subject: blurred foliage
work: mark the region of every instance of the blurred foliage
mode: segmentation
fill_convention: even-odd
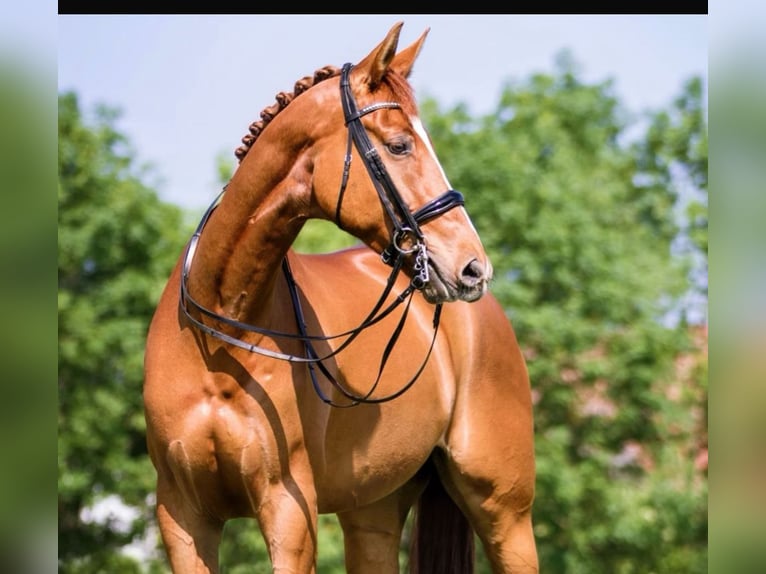
[[[689,323],[706,315],[706,281],[693,282],[691,277],[706,278],[707,216],[707,129],[703,85],[692,78],[667,110],[647,114],[648,129],[635,141],[625,141],[633,119],[620,107],[609,82],[587,86],[579,80],[570,62],[561,58],[554,75],[536,74],[523,83],[506,85],[495,113],[483,118],[471,118],[462,105],[443,113],[432,100],[423,105],[424,118],[452,184],[465,193],[467,206],[495,266],[497,275],[492,288],[511,318],[527,358],[535,401],[538,471],[535,523],[542,571],[562,573],[704,572],[707,564],[707,371],[706,329]],[[690,291],[701,292],[702,298],[688,300]]]
[[[711,184],[714,190],[714,241],[711,245],[711,281],[715,294],[715,305],[711,306],[711,320],[716,326],[711,336],[711,374],[715,390],[715,400],[710,402],[714,449],[716,454],[713,479],[717,495],[711,499],[710,510],[711,517],[710,538],[715,542],[710,552],[710,572],[717,574],[732,572],[752,574],[766,571],[766,441],[766,297],[766,225],[766,194],[763,189],[766,178],[766,71],[766,39],[762,32],[763,18],[755,18],[749,10],[739,15],[752,27],[750,35],[737,34],[736,41],[710,62],[717,78],[710,89],[713,164],[711,170]]]
[[[542,571],[560,574],[707,572],[707,117],[704,86],[698,78],[689,80],[666,109],[633,116],[621,107],[610,82],[583,84],[570,58],[560,57],[552,74],[539,74],[505,86],[493,114],[473,118],[462,104],[443,111],[433,99],[422,102],[422,116],[453,186],[460,191],[496,268],[492,289],[513,322],[529,366],[535,404],[538,473],[535,526]],[[93,125],[85,126],[72,94],[60,98],[60,422],[61,561],[72,571],[93,571],[117,558],[116,548],[141,533],[150,519],[145,507],[154,477],[143,448],[140,384],[141,339],[155,300],[183,241],[184,229],[178,209],[162,204],[142,182],[124,140],[113,128],[114,117],[102,112]],[[222,573],[271,571],[254,521],[229,521],[221,549]],[[143,511],[128,532],[82,522],[82,509],[111,492]],[[344,572],[342,537],[335,517],[321,517],[319,573]],[[295,247],[301,251],[328,251],[357,242],[323,221],[304,228]],[[476,560],[479,572],[490,572],[482,552]],[[230,164],[217,160],[222,179],[231,172]],[[134,571],[126,563],[109,571]]]
[[[0,473],[0,570],[7,572],[40,572],[55,569],[55,497],[52,489],[55,472],[56,355],[55,302],[56,221],[55,191],[56,117],[55,82],[39,75],[40,62],[28,54],[9,52],[7,42],[13,37],[6,34],[13,25],[5,16],[17,9],[0,10],[0,112],[0,175],[4,206],[0,237],[0,302],[5,328],[0,331],[0,356],[3,372],[0,382],[0,451],[3,457],[3,469]]]
[[[336,227],[335,224],[325,220],[310,220],[304,225],[292,248],[301,253],[318,253],[338,250],[361,244],[359,240]]]
[[[58,275],[58,307],[59,349],[58,382],[59,407],[58,480],[59,556],[60,572],[138,572],[136,564],[116,550],[133,540],[154,517],[147,499],[153,490],[154,472],[146,452],[142,397],[143,349],[147,328],[163,286],[187,236],[179,208],[161,202],[154,191],[142,182],[149,175],[138,166],[126,140],[113,126],[119,114],[109,108],[99,108],[90,122],[82,115],[76,95],[69,93],[59,96]],[[138,518],[127,524],[115,517],[104,522],[89,519],[88,509],[112,494],[125,504],[140,510]]]

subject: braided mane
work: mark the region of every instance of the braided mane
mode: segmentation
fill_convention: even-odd
[[[316,70],[313,76],[306,76],[295,82],[293,93],[280,92],[275,96],[276,103],[264,109],[260,114],[261,119],[252,123],[249,127],[249,133],[242,138],[243,145],[234,150],[240,164],[264,128],[271,122],[274,117],[288,105],[294,98],[310,88],[314,85],[325,80],[340,75],[341,69],[334,66],[328,65]]]
[[[293,93],[279,92],[275,97],[276,103],[262,110],[260,114],[261,119],[252,123],[249,127],[249,133],[242,138],[242,145],[235,150],[235,155],[241,163],[260,134],[279,112],[289,105],[294,98],[318,83],[341,74],[341,69],[335,66],[329,65],[316,70],[313,76],[306,76],[295,82]],[[404,77],[396,73],[387,73],[382,81],[389,86],[398,98],[404,111],[409,114],[416,114],[416,105],[411,88]]]

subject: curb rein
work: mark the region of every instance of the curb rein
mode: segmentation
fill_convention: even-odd
[[[203,229],[224,195],[225,187],[206,210],[187,247],[183,262],[179,306],[188,320],[203,332],[239,348],[276,359],[307,364],[313,387],[321,401],[331,406],[342,408],[364,404],[377,404],[396,398],[408,390],[420,376],[431,355],[438,331],[442,303],[436,303],[433,320],[433,336],[425,358],[413,377],[397,391],[383,397],[371,398],[379,382],[390,354],[403,329],[414,291],[423,289],[429,280],[428,253],[421,225],[464,203],[463,194],[451,188],[413,213],[409,210],[389,175],[379,155],[360,120],[364,115],[382,109],[402,108],[397,102],[377,102],[359,110],[352,93],[349,80],[352,64],[348,63],[342,67],[340,85],[342,106],[349,135],[335,217],[336,224],[341,228],[340,215],[342,202],[350,170],[353,144],[362,158],[381,202],[394,227],[390,244],[382,251],[381,258],[392,269],[383,292],[374,307],[356,328],[331,336],[309,335],[293,275],[286,256],[282,263],[299,333],[287,333],[261,328],[222,316],[196,302],[188,292],[187,283],[192,261]],[[398,323],[382,354],[377,377],[368,391],[362,396],[345,388],[328,370],[324,361],[340,353],[365,329],[381,321],[406,300],[406,304]],[[190,315],[189,306],[209,317],[236,329],[268,336],[303,341],[306,352],[305,357],[273,351],[244,341],[215,329]],[[406,256],[414,253],[413,276],[409,285],[382,311],[383,304],[392,290]],[[315,366],[342,395],[352,402],[346,404],[338,404],[325,395],[318,383]],[[348,337],[336,350],[320,357],[314,349],[313,341],[328,341],[343,337]],[[413,243],[408,249],[403,246],[407,238]]]

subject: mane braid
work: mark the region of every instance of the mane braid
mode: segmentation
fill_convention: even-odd
[[[325,80],[340,75],[341,69],[337,67],[329,65],[316,70],[313,76],[305,76],[296,82],[292,93],[280,92],[275,96],[276,103],[262,110],[260,114],[261,119],[252,123],[249,127],[249,133],[242,138],[242,145],[235,150],[235,155],[241,163],[260,134],[278,113],[288,106],[293,99],[316,84]]]
[[[242,145],[235,150],[235,154],[240,164],[260,134],[279,112],[289,105],[293,99],[316,84],[333,77],[340,75],[341,69],[335,66],[327,65],[315,71],[314,76],[306,76],[295,82],[293,93],[279,92],[275,97],[276,103],[262,110],[260,114],[261,119],[252,123],[249,127],[249,133],[242,138]],[[409,115],[417,115],[417,107],[412,90],[406,79],[398,73],[389,71],[382,80],[392,91],[395,97],[401,102],[403,111]]]

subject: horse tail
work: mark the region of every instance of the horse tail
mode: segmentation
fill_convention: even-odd
[[[430,480],[417,502],[409,553],[410,574],[472,574],[474,570],[474,560],[475,554],[473,529],[462,512],[446,491],[436,472],[432,472]]]

